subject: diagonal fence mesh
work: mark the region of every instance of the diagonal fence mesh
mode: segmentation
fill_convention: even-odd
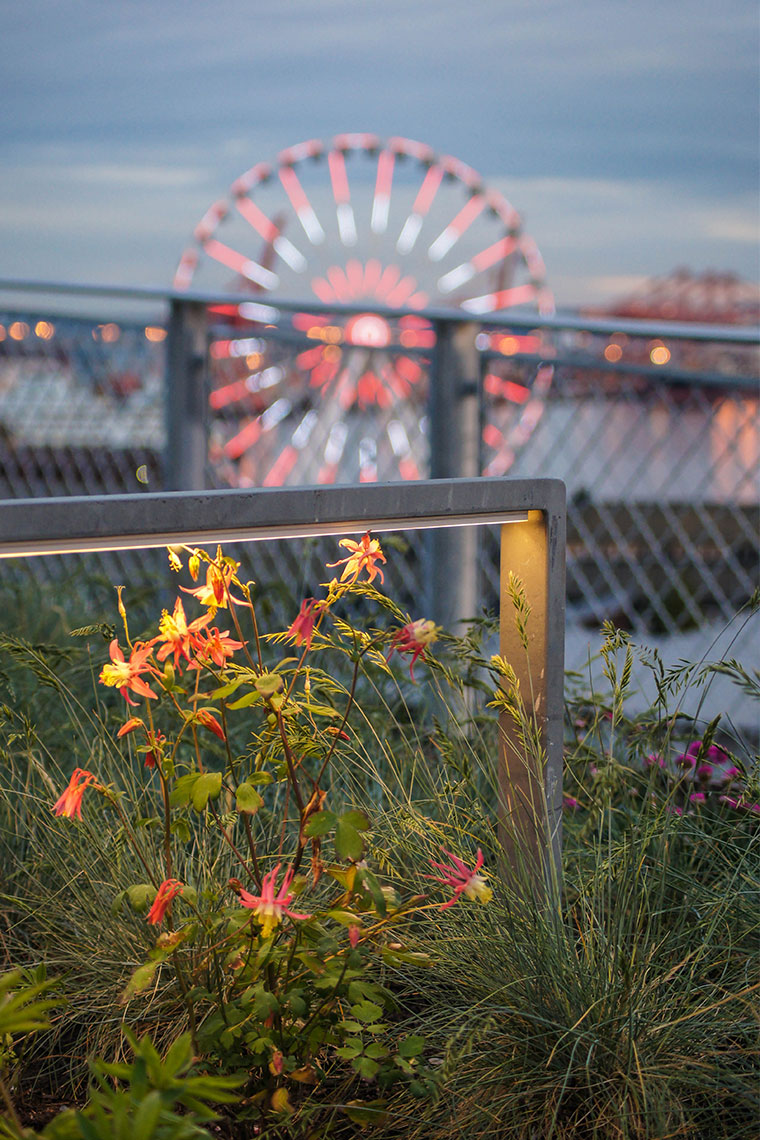
[[[645,643],[665,639],[699,656],[757,587],[760,513],[757,357],[754,346],[683,340],[665,350],[667,326],[658,338],[564,332],[549,343],[536,337],[486,337],[479,388],[482,435],[479,470],[495,472],[505,462],[509,473],[523,477],[558,476],[568,487],[568,663],[577,666],[601,622],[609,619]],[[283,341],[276,328],[209,328],[207,487],[370,481],[425,477],[430,469],[428,402],[436,364],[428,325],[404,332],[406,349],[377,356],[342,346],[341,366],[354,395],[340,389],[326,314],[312,343]],[[136,315],[113,310],[97,316],[55,313],[50,307],[0,310],[0,498],[156,491],[165,487],[167,381],[166,324],[153,307]],[[309,582],[321,581],[336,548],[315,546],[304,563],[304,549],[280,544],[276,554],[259,549],[253,578],[270,584],[266,603],[288,623]],[[430,597],[429,553],[422,535],[405,535],[406,554],[395,561],[391,586],[403,608],[414,615]],[[138,590],[170,590],[164,561],[148,555],[110,554],[95,558],[103,584],[130,580]],[[481,544],[481,606],[494,606],[498,588],[497,542],[485,537]],[[76,558],[69,558],[55,574],[76,578]],[[1,570],[6,581],[23,577],[17,566]],[[218,346],[243,341],[236,355]],[[52,571],[35,570],[50,583]]]

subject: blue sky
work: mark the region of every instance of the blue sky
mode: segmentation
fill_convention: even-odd
[[[558,302],[566,306],[607,298],[679,265],[730,270],[756,278],[758,238],[758,21],[756,0],[575,0],[282,0],[264,5],[257,0],[123,0],[30,0],[4,6],[0,74],[3,114],[0,184],[0,275],[141,284],[167,284],[200,215],[248,167],[303,139],[359,130],[418,139],[467,162],[509,197],[541,249]]]

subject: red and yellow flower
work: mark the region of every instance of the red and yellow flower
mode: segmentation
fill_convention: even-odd
[[[412,658],[410,664],[410,676],[414,681],[413,672],[413,667],[418,658],[425,660],[425,649],[436,640],[438,636],[439,628],[433,621],[424,619],[408,623],[393,636],[388,660],[396,650],[400,653],[412,653]]]
[[[323,604],[312,598],[302,600],[298,615],[287,631],[289,636],[293,637],[295,646],[305,645],[310,650],[317,614]]]
[[[212,620],[212,613],[207,613],[188,624],[181,598],[177,598],[172,616],[164,609],[159,625],[159,634],[155,641],[163,643],[156,653],[157,660],[162,661],[172,654],[174,655],[174,666],[178,669],[180,655],[184,656],[189,663],[192,659],[191,652],[195,636]]]
[[[141,696],[157,699],[157,695],[140,676],[144,673],[154,673],[155,670],[148,660],[153,650],[152,643],[136,643],[127,662],[118,644],[118,640],[114,639],[110,645],[109,652],[112,662],[103,666],[99,679],[101,683],[107,686],[119,688],[121,694],[130,705],[137,705],[128,695],[128,689]]]
[[[170,907],[172,901],[177,895],[181,895],[184,887],[181,881],[169,878],[163,881],[160,885],[153,903],[145,921],[155,925],[162,921]]]
[[[486,883],[484,878],[479,872],[483,865],[484,861],[481,849],[479,847],[474,869],[470,870],[463,861],[445,849],[440,849],[451,861],[450,865],[431,861],[431,867],[442,872],[440,876],[430,875],[426,877],[453,888],[454,892],[453,897],[441,905],[441,909],[445,909],[453,905],[463,893],[469,899],[477,899],[483,903],[488,903],[492,897],[493,891]]]
[[[232,658],[235,652],[243,647],[243,642],[237,641],[231,638],[228,631],[220,631],[215,627],[201,630],[192,638],[192,646],[198,661],[192,663],[191,668],[199,668],[198,662],[204,663],[211,662],[221,669],[225,666],[227,659]]]
[[[52,809],[55,815],[71,818],[75,816],[81,820],[81,804],[85,789],[91,784],[96,783],[96,777],[87,770],[78,767],[74,770],[67,787],[55,804]]]
[[[275,893],[276,880],[281,864],[279,863],[263,877],[260,896],[255,896],[241,887],[238,893],[241,904],[248,909],[252,909],[261,924],[261,934],[264,939],[268,938],[274,928],[279,925],[284,915],[293,919],[302,920],[309,919],[310,915],[293,912],[288,908],[294,896],[288,891],[295,873],[290,868],[286,873],[279,891]]]
[[[370,538],[368,531],[358,543],[350,539],[341,539],[339,545],[350,551],[348,557],[331,564],[327,564],[329,568],[345,565],[340,580],[345,581],[349,579],[352,583],[357,580],[361,572],[366,569],[368,574],[368,579],[371,583],[377,575],[382,583],[384,579],[382,570],[375,564],[380,561],[385,563],[386,559],[378,541]]]

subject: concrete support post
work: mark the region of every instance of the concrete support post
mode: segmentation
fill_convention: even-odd
[[[500,714],[500,839],[505,855],[505,874],[508,878],[544,880],[554,886],[558,885],[561,853],[562,799],[565,578],[565,505],[558,511],[530,510],[528,522],[501,527],[500,654],[514,671],[517,686],[504,682],[505,691],[518,693],[524,724],[507,712]],[[524,621],[521,596],[531,612]],[[520,585],[509,577],[513,570]]]
[[[436,345],[431,368],[429,407],[430,478],[475,477],[479,476],[480,430],[478,395],[479,364],[474,340],[479,327],[474,323],[458,324],[439,319],[435,323]],[[438,530],[431,533],[428,546],[430,561],[428,611],[430,617],[445,628],[454,630],[460,621],[477,615],[479,602],[478,536],[476,528]]]
[[[208,443],[206,418],[207,398],[207,371],[208,363],[206,306],[200,303],[174,299],[171,303],[166,352],[166,410],[167,442],[165,460],[165,485],[168,490],[204,490]]]

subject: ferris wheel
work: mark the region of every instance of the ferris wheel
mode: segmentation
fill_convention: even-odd
[[[233,182],[228,196],[207,209],[176,269],[174,287],[251,293],[250,300],[210,309],[218,324],[212,346],[212,464],[220,481],[236,486],[422,477],[427,464],[426,409],[429,361],[436,335],[422,311],[428,307],[458,307],[482,321],[510,312],[552,314],[553,302],[540,253],[513,206],[465,163],[406,138],[381,139],[371,134],[345,134],[326,142],[311,140],[283,150],[272,163],[258,163]],[[485,371],[484,396],[490,409],[484,432],[484,473],[505,472],[539,420],[552,370],[545,364],[510,380],[508,357],[537,347],[539,335],[506,337],[485,327],[477,342],[498,363]],[[303,311],[281,313],[272,297],[304,302]],[[334,314],[334,305],[357,306],[350,318]]]

